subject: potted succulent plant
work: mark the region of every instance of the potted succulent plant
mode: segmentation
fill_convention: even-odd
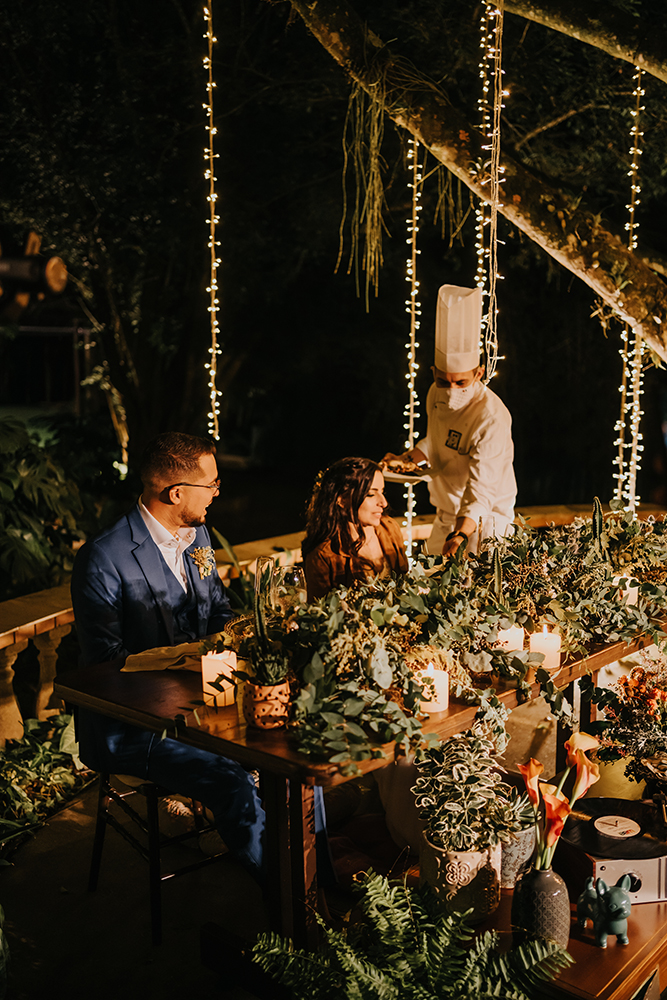
[[[512,835],[530,825],[534,816],[527,797],[519,794],[516,788],[503,781],[496,758],[494,743],[478,728],[473,728],[438,745],[418,752],[415,761],[419,774],[413,791],[424,828],[424,836],[420,860],[421,881],[428,882],[450,912],[473,909],[472,919],[481,920],[495,909],[500,899],[501,843],[509,841]]]
[[[289,713],[290,687],[287,680],[290,664],[291,653],[281,640],[271,636],[266,620],[265,597],[261,592],[256,592],[254,599],[255,630],[253,635],[242,642],[239,651],[239,661],[246,660],[250,670],[237,669],[234,677],[245,682],[241,700],[243,713],[247,723],[258,728],[277,728],[286,724]]]

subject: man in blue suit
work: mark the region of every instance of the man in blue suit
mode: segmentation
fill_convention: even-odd
[[[117,659],[119,668],[129,654],[195,640],[219,631],[233,615],[217,571],[209,535],[204,525],[206,511],[219,488],[214,446],[207,440],[171,431],[152,440],[141,459],[140,473],[144,490],[135,508],[110,528],[85,544],[76,556],[72,580],[72,596],[83,667]],[[240,765],[232,761],[88,711],[80,710],[76,721],[82,761],[97,771],[129,774],[154,781],[174,792],[196,798],[212,810],[220,835],[230,850],[256,875],[261,873],[264,815],[252,777]]]

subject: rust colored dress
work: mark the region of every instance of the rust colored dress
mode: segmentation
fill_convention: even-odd
[[[375,575],[378,571],[368,560],[347,553],[341,549],[340,539],[336,537],[320,544],[305,557],[304,565],[309,601],[314,600],[326,594],[334,587],[340,585],[350,586],[355,580],[362,580],[369,576]],[[406,572],[408,567],[401,530],[397,522],[389,517],[383,517],[376,531],[384,557],[385,567],[391,572]]]

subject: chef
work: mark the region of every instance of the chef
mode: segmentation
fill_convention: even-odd
[[[484,366],[480,363],[482,306],[482,289],[444,285],[439,289],[436,315],[434,380],[426,399],[427,435],[410,451],[399,457],[430,465],[430,497],[437,510],[432,531],[427,544],[428,552],[451,556],[465,543],[474,552],[477,547],[479,518],[493,517],[491,534],[504,535],[513,522],[516,484],[513,468],[513,448],[510,413],[496,394],[483,384]]]

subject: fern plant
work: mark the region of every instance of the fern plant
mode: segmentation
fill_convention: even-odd
[[[291,990],[294,1000],[473,1000],[495,997],[504,1000],[530,1000],[540,996],[540,985],[573,962],[569,954],[552,941],[536,940],[524,943],[502,954],[497,951],[499,937],[494,931],[476,935],[466,923],[465,914],[446,914],[428,887],[412,889],[370,872],[359,885],[359,920],[342,930],[331,929],[318,917],[322,930],[322,942],[318,951],[295,950],[291,942],[271,933],[260,935],[254,949],[254,960],[267,972]]]

